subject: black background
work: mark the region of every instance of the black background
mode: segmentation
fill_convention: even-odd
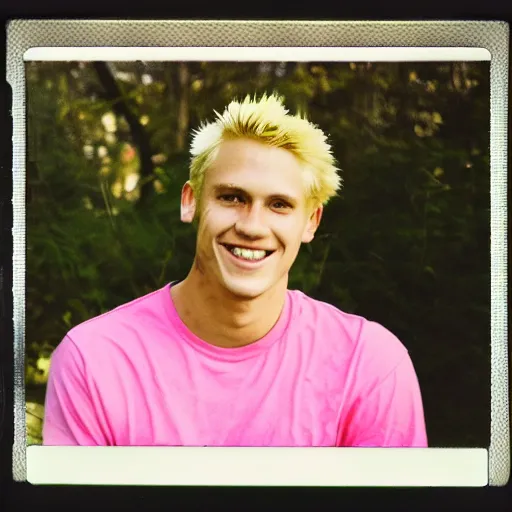
[[[431,488],[409,489],[296,488],[132,487],[73,487],[65,486],[39,487],[12,481],[13,409],[12,379],[13,342],[12,303],[12,207],[11,202],[12,180],[12,156],[11,91],[5,80],[5,27],[0,62],[0,229],[0,421],[0,512],[31,510],[42,508],[74,510],[159,510],[276,509],[299,506],[302,510],[371,510],[375,508],[397,510],[512,510],[511,485],[501,488],[435,489]],[[512,2],[505,0],[415,0],[398,0],[355,2],[306,1],[261,3],[256,1],[239,3],[213,2],[180,2],[177,6],[168,1],[145,0],[131,4],[92,0],[74,3],[55,0],[0,0],[0,19],[4,28],[7,20],[19,18],[160,19],[213,19],[366,20],[495,20],[512,21]]]

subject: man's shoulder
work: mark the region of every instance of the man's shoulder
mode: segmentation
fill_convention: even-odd
[[[149,321],[156,321],[165,314],[164,295],[169,286],[166,286],[122,304],[111,310],[83,322],[70,329],[66,337],[72,339],[75,345],[81,348],[86,344],[90,345],[115,339],[126,339],[137,334],[139,330],[147,329]]]
[[[363,326],[368,320],[361,316],[356,314],[346,312],[334,305],[312,297],[299,290],[288,290],[288,294],[291,299],[296,318],[305,323],[314,325],[315,329],[323,330],[323,328],[330,329],[335,325],[347,332],[351,338],[357,338]]]
[[[311,297],[298,290],[289,290],[289,294],[292,299],[296,313],[295,317],[302,322],[309,323],[327,342],[336,343],[343,341],[348,345],[358,354],[382,354],[386,353],[391,357],[399,358],[408,351],[403,344],[394,333],[379,322],[354,313],[346,312],[334,305]]]

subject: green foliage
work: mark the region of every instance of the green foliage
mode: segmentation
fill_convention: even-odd
[[[49,356],[70,327],[186,275],[192,262],[195,241],[192,227],[179,223],[179,193],[188,176],[188,155],[179,140],[190,141],[190,131],[234,98],[274,90],[284,95],[290,110],[300,109],[328,133],[343,173],[344,189],[325,209],[322,225],[313,243],[303,248],[290,274],[290,286],[343,309],[380,322],[397,334],[411,353],[422,389],[430,442],[433,446],[487,446],[489,434],[490,325],[489,214],[489,68],[487,63],[232,63],[146,63],[112,63],[111,68],[122,95],[114,100],[107,95],[90,63],[28,63],[27,67],[28,99],[27,321],[27,419],[31,443],[40,442],[40,425],[29,412],[29,404],[42,414]],[[134,114],[152,150],[152,169],[143,168],[139,142],[128,122],[115,111],[120,101]]]

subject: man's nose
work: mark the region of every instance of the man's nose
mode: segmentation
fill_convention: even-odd
[[[239,218],[235,225],[235,231],[240,235],[249,238],[260,238],[266,236],[270,230],[265,223],[264,208],[258,205],[251,205]]]

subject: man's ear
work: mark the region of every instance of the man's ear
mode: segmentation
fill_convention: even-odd
[[[192,223],[195,216],[197,203],[195,198],[194,193],[189,181],[187,181],[184,185],[182,189],[181,196],[181,221],[185,223]]]
[[[302,238],[302,243],[310,243],[313,239],[322,217],[323,211],[323,205],[320,205],[312,212],[309,218],[303,233]]]

